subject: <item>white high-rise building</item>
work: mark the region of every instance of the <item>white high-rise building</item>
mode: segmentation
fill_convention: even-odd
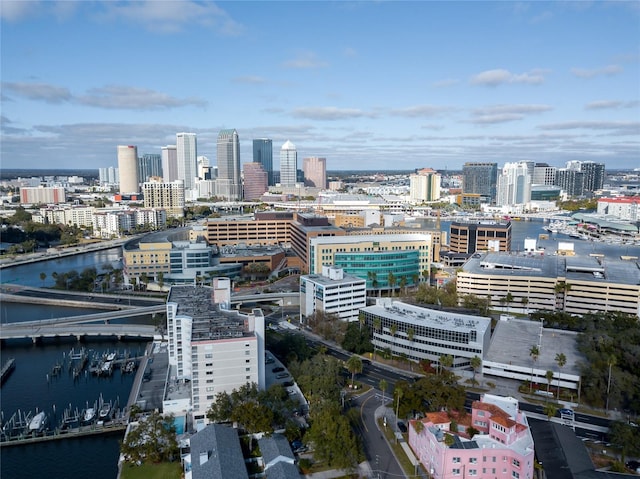
[[[219,132],[217,143],[217,159],[218,171],[217,182],[219,195],[228,200],[236,200],[241,199],[242,191],[242,186],[240,170],[240,149],[238,133],[235,129],[227,129]]]
[[[496,203],[498,206],[519,205],[525,204],[529,202],[531,198],[531,177],[529,173],[529,163],[524,161],[515,163],[506,163],[503,168],[498,180],[497,187],[497,198]]]
[[[432,201],[436,201],[440,199],[441,177],[436,171],[430,168],[425,168],[420,170],[415,174],[410,175],[410,198],[413,203],[418,203]]]
[[[123,194],[139,193],[139,189],[137,148],[136,146],[132,146],[118,145],[117,150],[119,177],[119,192]]]
[[[184,180],[184,187],[186,191],[195,188],[195,179],[197,176],[197,141],[195,133],[177,133],[176,138],[177,162],[177,167],[178,179]]]
[[[295,145],[290,141],[286,141],[281,148],[280,157],[280,184],[284,187],[295,187],[297,176],[297,151]]]
[[[161,148],[161,155],[163,178],[164,182],[170,182],[174,181],[178,179],[177,149],[177,145],[168,145]]]

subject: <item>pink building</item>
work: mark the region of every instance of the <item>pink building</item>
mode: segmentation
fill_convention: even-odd
[[[305,185],[307,186],[324,189],[326,188],[326,158],[310,157],[308,158],[304,158],[303,163],[303,169],[305,181]]]
[[[517,399],[484,394],[480,401],[473,402],[471,415],[458,416],[455,425],[456,430],[452,430],[452,420],[446,412],[428,413],[424,419],[409,421],[409,444],[418,459],[434,479],[532,479],[534,468],[534,442],[525,416],[518,408]],[[480,433],[470,438],[466,431],[470,425]]]
[[[260,199],[264,193],[268,190],[268,174],[260,163],[254,162],[243,164],[244,182],[244,190],[243,198],[246,200],[253,200]]]

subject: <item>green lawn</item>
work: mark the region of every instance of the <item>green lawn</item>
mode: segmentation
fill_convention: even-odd
[[[121,479],[180,479],[182,472],[181,464],[178,461],[173,463],[147,464],[143,464],[139,466],[127,464],[122,465]]]

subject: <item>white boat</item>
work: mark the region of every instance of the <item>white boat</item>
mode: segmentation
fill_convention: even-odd
[[[88,408],[84,411],[83,420],[86,424],[87,423],[91,422],[95,418],[96,412],[95,408],[91,407],[92,408]]]
[[[46,423],[46,415],[44,411],[42,411],[34,416],[31,420],[28,427],[29,432],[40,432],[43,430]]]
[[[114,352],[111,353],[109,353],[106,358],[106,362],[110,362],[116,359],[116,353]]]
[[[110,403],[104,403],[100,409],[99,412],[99,419],[102,420],[110,418],[111,408],[112,407]]]

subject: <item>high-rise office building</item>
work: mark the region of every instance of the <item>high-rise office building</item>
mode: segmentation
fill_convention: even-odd
[[[532,184],[537,185],[554,185],[555,181],[557,168],[550,166],[546,163],[536,163],[534,166],[532,181]]]
[[[468,162],[463,165],[463,193],[478,194],[490,202],[495,202],[496,196],[497,182],[498,172],[497,163],[480,163]]]
[[[119,176],[119,192],[122,194],[138,193],[139,189],[139,182],[137,165],[138,161],[137,152],[137,147],[135,146],[118,145],[117,149]]]
[[[162,162],[160,154],[144,154],[138,161],[138,177],[140,182],[149,181],[150,178],[155,177],[162,177]]]
[[[267,180],[268,176],[262,165],[256,162],[252,162],[243,164],[244,182],[244,192],[243,196],[245,200],[253,200],[261,198],[264,193],[268,190]]]
[[[412,202],[418,203],[430,201],[436,201],[440,198],[441,176],[435,170],[428,168],[420,170],[415,174],[410,175],[410,198]]]
[[[297,176],[297,151],[295,145],[290,141],[286,141],[281,148],[280,155],[280,184],[284,187],[295,187]]]
[[[195,188],[195,179],[197,175],[197,166],[196,162],[197,156],[197,141],[195,133],[183,133],[176,134],[177,166],[178,179],[183,180],[185,190],[190,190]]]
[[[200,180],[211,179],[211,172],[210,163],[208,157],[204,156],[197,156],[197,176]]]
[[[303,158],[304,183],[307,186],[324,189],[326,188],[326,158],[313,157]]]
[[[164,182],[170,182],[174,181],[178,179],[177,154],[177,145],[168,145],[161,148],[161,155],[163,178]]]
[[[573,168],[565,168],[563,169],[557,169],[556,176],[555,185],[560,186],[567,195],[573,197],[578,197],[584,195],[584,173]]]
[[[581,162],[580,170],[584,175],[584,192],[592,193],[603,188],[605,176],[605,165],[601,163],[590,162]]]
[[[268,178],[268,185],[274,185],[273,168],[273,149],[272,140],[264,138],[262,139],[253,139],[253,162],[261,164],[263,169],[267,172]]]
[[[236,200],[241,199],[242,191],[241,185],[240,162],[240,147],[238,134],[235,129],[227,129],[219,132],[217,143],[218,187],[219,195],[228,200]]]
[[[501,174],[498,178],[497,187],[497,197],[496,204],[499,206],[516,205],[526,204],[530,201],[531,191],[531,177],[529,173],[529,166],[528,162],[523,161],[515,163],[505,163]]]

